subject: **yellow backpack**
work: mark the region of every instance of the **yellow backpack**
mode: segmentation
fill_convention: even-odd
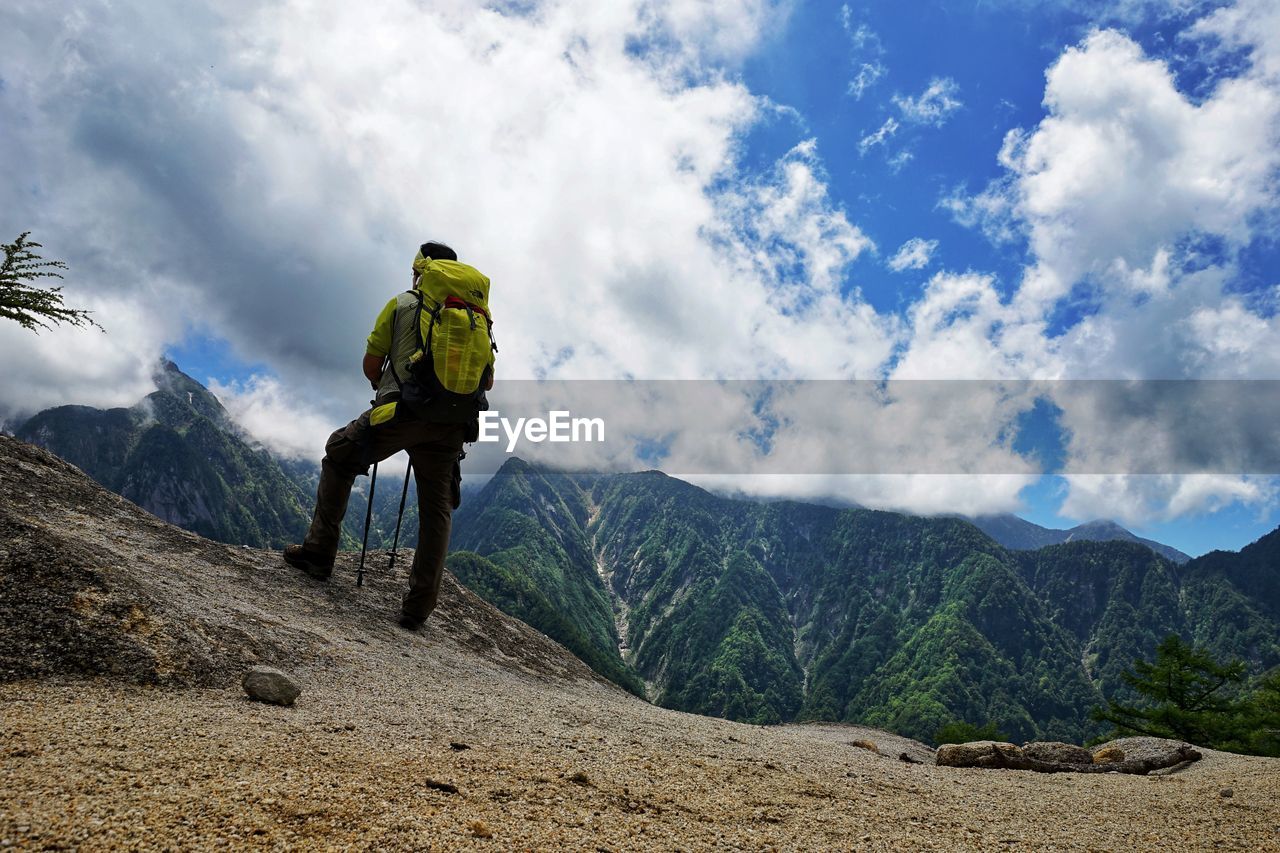
[[[406,387],[402,399],[419,410],[419,414],[431,420],[457,422],[473,420],[479,411],[486,407],[484,391],[492,375],[497,347],[492,331],[492,320],[488,307],[490,280],[473,267],[456,261],[426,258],[415,262],[414,267],[420,278],[411,292],[417,301],[415,316],[416,346],[402,371],[420,386],[420,394]]]

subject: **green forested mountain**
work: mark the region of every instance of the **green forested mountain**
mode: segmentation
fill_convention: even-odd
[[[154,375],[158,389],[131,407],[105,410],[82,406],[64,406],[42,411],[15,429],[16,437],[44,447],[81,468],[95,480],[165,520],[221,542],[276,548],[302,539],[310,522],[323,448],[317,447],[314,461],[279,460],[255,443],[232,420],[214,395],[171,362],[163,362]],[[403,479],[385,472],[376,489],[369,539],[370,548],[389,548],[392,544]],[[364,524],[368,480],[359,477],[343,526],[343,548],[359,548]],[[411,483],[399,542],[409,548],[416,544],[418,511]]]
[[[266,451],[248,444],[214,396],[168,361],[156,371],[157,390],[132,407],[102,410],[81,406],[58,407],[37,414],[16,430],[17,437],[45,447],[81,468],[94,479],[165,520],[219,541],[241,544],[280,546],[300,535],[309,520],[309,497]]]
[[[862,509],[840,509],[790,502],[760,503],[722,498],[656,472],[621,475],[569,475],[541,470],[514,459],[456,515],[453,545],[483,556],[506,587],[521,587],[522,596],[485,590],[477,558],[455,554],[464,581],[504,609],[546,631],[550,612],[579,631],[566,645],[619,684],[640,676],[651,699],[669,707],[757,722],[802,718],[859,721],[926,738],[947,721],[994,722],[1014,737],[1083,738],[1095,731],[1088,710],[1123,688],[1120,673],[1172,631],[1222,654],[1244,656],[1257,668],[1278,664],[1280,537],[1275,533],[1239,554],[1216,553],[1179,567],[1139,543],[1074,541],[1034,551],[1010,552],[964,520],[920,518]]]
[[[507,612],[513,614],[565,645],[594,669],[627,689],[641,694],[642,686],[634,671],[622,662],[618,648],[620,640],[608,592],[600,580],[587,529],[590,523],[588,493],[572,475],[536,470],[516,458],[503,467],[505,474],[490,481],[490,486],[474,499],[466,501],[455,516],[451,547],[456,550],[472,550],[488,560],[480,564],[454,555],[448,564],[461,581]]]

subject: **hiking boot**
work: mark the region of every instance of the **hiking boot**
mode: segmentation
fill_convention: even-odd
[[[333,558],[326,558],[307,549],[302,545],[290,545],[283,550],[283,558],[286,563],[301,570],[311,577],[318,580],[327,580],[333,572]]]
[[[404,629],[413,632],[417,632],[422,628],[426,621],[427,617],[420,616],[416,616],[402,612],[397,623]]]

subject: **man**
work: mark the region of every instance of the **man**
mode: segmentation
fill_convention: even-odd
[[[407,449],[419,499],[419,539],[411,570],[409,589],[403,599],[399,624],[411,632],[420,629],[436,605],[451,528],[451,513],[460,501],[460,461],[464,440],[474,440],[475,417],[493,380],[487,279],[473,268],[457,262],[457,254],[446,245],[433,241],[422,244],[414,261],[413,288],[391,299],[380,313],[368,341],[362,369],[377,393],[372,408],[330,436],[326,444],[313,521],[303,544],[286,547],[283,560],[321,581],[331,576],[342,524],[355,476],[368,473],[368,466]],[[430,350],[419,331],[423,319],[456,349],[459,332],[447,340],[448,325],[437,318],[447,301],[449,308],[466,312],[470,330],[476,330],[479,316],[484,356],[468,355],[467,364],[483,368],[469,379],[451,378],[456,388],[461,380],[474,389],[463,395],[450,392],[432,376],[435,390],[422,390],[407,366],[422,359],[422,349]],[[447,411],[434,404],[448,396]],[[465,297],[452,293],[465,287]],[[468,332],[467,322],[455,327]],[[432,363],[429,350],[423,363]]]

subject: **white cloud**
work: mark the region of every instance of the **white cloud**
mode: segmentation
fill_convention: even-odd
[[[978,273],[959,274],[940,272],[931,278],[922,297],[910,307],[908,342],[893,368],[892,379],[977,379],[1052,378],[1056,371],[1045,342],[1043,322],[1022,320],[1003,300],[992,276]]]
[[[941,127],[954,112],[964,105],[958,98],[959,86],[952,78],[933,78],[925,90],[918,96],[894,96],[893,101],[907,122]]]
[[[856,99],[861,100],[865,93],[887,74],[887,68],[882,62],[864,62],[859,65],[858,70],[848,86],[848,93]]]
[[[1019,512],[1026,508],[1018,494],[1037,479],[1032,475],[1006,474],[963,475],[958,474],[807,475],[761,474],[748,476],[724,475],[694,475],[681,478],[707,489],[750,497],[822,502],[827,501],[845,502],[867,508],[923,515],[943,515],[962,514],[972,516]]]
[[[121,296],[85,293],[77,281],[67,281],[64,291],[67,304],[92,310],[94,319],[107,331],[61,326],[35,334],[6,321],[0,327],[0,396],[0,420],[18,421],[42,409],[71,403],[106,408],[131,406],[156,388],[152,376],[159,350],[167,336],[180,330],[151,321],[142,302]]]
[[[956,96],[959,86],[949,78],[934,78],[924,92],[918,97],[894,96],[893,101],[902,116],[902,122],[890,115],[876,131],[866,134],[858,141],[859,156],[864,156],[874,148],[883,146],[888,153],[890,140],[902,129],[914,125],[942,126],[953,112],[963,106]],[[909,143],[887,158],[887,164],[894,173],[901,171],[914,157]],[[861,73],[850,86],[850,91],[860,97],[864,87],[875,81],[870,76],[864,81]],[[875,69],[864,69],[867,75],[875,74]]]
[[[1100,518],[1114,519],[1123,524],[1137,526],[1155,521],[1165,521],[1185,516],[1215,512],[1236,504],[1247,506],[1261,506],[1274,503],[1279,496],[1274,478],[1205,474],[1186,475],[1071,475],[1067,477],[1068,492],[1060,511],[1064,517],[1082,520]]]
[[[918,270],[928,266],[939,244],[938,240],[926,240],[916,236],[905,242],[887,263],[890,269],[896,272],[902,272],[906,270]]]
[[[695,63],[714,62],[739,62],[756,49],[761,41],[772,33],[784,32],[795,0],[733,0],[725,2],[702,0],[649,0],[637,6],[640,18],[650,23],[652,36],[673,40],[682,47],[686,59]],[[618,4],[622,15],[631,14],[630,4]]]
[[[841,7],[841,24],[849,39],[852,50],[853,64],[858,69],[846,90],[858,101],[887,74],[888,68],[882,61],[885,51],[879,36],[865,22],[854,25],[853,12],[847,4]]]
[[[888,141],[898,130],[900,126],[897,120],[891,117],[883,123],[879,129],[862,137],[858,145],[860,155],[865,156],[869,150],[877,146],[886,145]]]
[[[1061,298],[1074,283],[1089,275],[1102,275],[1118,266],[1146,270],[1182,236],[1199,232],[1218,235],[1237,247],[1252,238],[1251,215],[1275,204],[1273,176],[1280,162],[1276,136],[1280,97],[1275,89],[1250,76],[1223,80],[1210,98],[1197,106],[1178,91],[1165,64],[1145,57],[1137,43],[1114,31],[1093,32],[1079,47],[1068,50],[1049,71],[1045,99],[1050,114],[1031,134],[1010,133],[1001,160],[1017,179],[1008,188],[1012,207],[1027,225],[1032,251],[1043,273],[1025,285],[1020,298],[1041,304]],[[1110,283],[1117,288],[1129,284],[1123,275]]]
[[[149,339],[150,357],[192,323],[206,336],[225,339],[245,361],[269,364],[289,387],[313,387],[315,404],[335,421],[364,399],[358,364],[364,336],[381,302],[407,283],[408,259],[426,234],[446,239],[493,278],[501,375],[705,376],[808,371],[812,364],[871,364],[880,356],[851,353],[847,316],[867,328],[883,324],[838,280],[867,242],[828,195],[817,166],[794,155],[765,175],[743,172],[736,159],[742,135],[771,108],[715,68],[758,45],[763,32],[785,22],[786,2],[547,2],[525,16],[463,1],[423,9],[407,0],[367,8],[338,3],[245,4],[165,13],[136,2],[82,4],[66,15],[51,15],[45,3],[18,4],[3,37],[5,160],[27,165],[3,178],[6,196],[24,201],[0,214],[12,229],[31,227],[89,286],[129,296],[144,323],[165,330]],[[801,321],[817,332],[808,349],[754,338],[759,328],[780,329]],[[181,282],[183,298],[151,298],[161,279]],[[778,298],[779,287],[813,305],[811,316]],[[769,256],[775,244],[797,264],[784,273]],[[15,344],[16,370],[41,369]],[[745,221],[756,221],[772,242],[764,248]],[[567,304],[591,322],[564,322]],[[707,316],[719,316],[714,335],[704,333]],[[816,277],[797,285],[790,272]]]
[[[1203,37],[1216,37],[1229,47],[1246,48],[1250,53],[1253,75],[1271,79],[1280,78],[1280,6],[1271,0],[1238,0],[1231,5],[1218,9],[1197,23],[1192,29],[1192,34]]]
[[[998,157],[1007,174],[974,197],[956,193],[939,205],[998,241],[1027,237],[1031,260],[1009,299],[1001,297],[991,282],[972,277],[936,277],[912,312],[912,333],[894,375],[1039,376],[1049,378],[1274,378],[1280,365],[1280,326],[1266,302],[1229,293],[1237,252],[1265,231],[1278,210],[1276,175],[1280,167],[1280,88],[1267,62],[1280,30],[1268,24],[1273,13],[1248,0],[1211,16],[1193,32],[1218,35],[1235,45],[1252,45],[1253,65],[1240,75],[1221,79],[1197,101],[1180,91],[1165,63],[1147,56],[1131,38],[1113,31],[1096,31],[1062,55],[1048,71],[1045,99],[1048,116],[1030,131],[1011,130]],[[1130,523],[1276,499],[1275,492],[1258,478],[1221,473],[1147,475],[1090,473],[1070,475],[1063,514],[1080,518],[1111,516]],[[1064,419],[1072,433],[1067,470],[1118,471],[1176,449],[1139,422],[1120,434],[1100,432],[1087,407],[1068,408]],[[1069,299],[1084,316],[1050,334],[1050,322]],[[1163,438],[1191,441],[1195,435],[1175,433]],[[1238,423],[1246,432],[1260,425]]]
[[[250,435],[278,456],[288,459],[313,460],[322,452],[329,434],[341,425],[315,413],[308,405],[305,394],[296,388],[288,388],[273,377],[255,375],[243,382],[222,383],[215,378],[208,379],[207,386],[223,405],[232,419]]]

